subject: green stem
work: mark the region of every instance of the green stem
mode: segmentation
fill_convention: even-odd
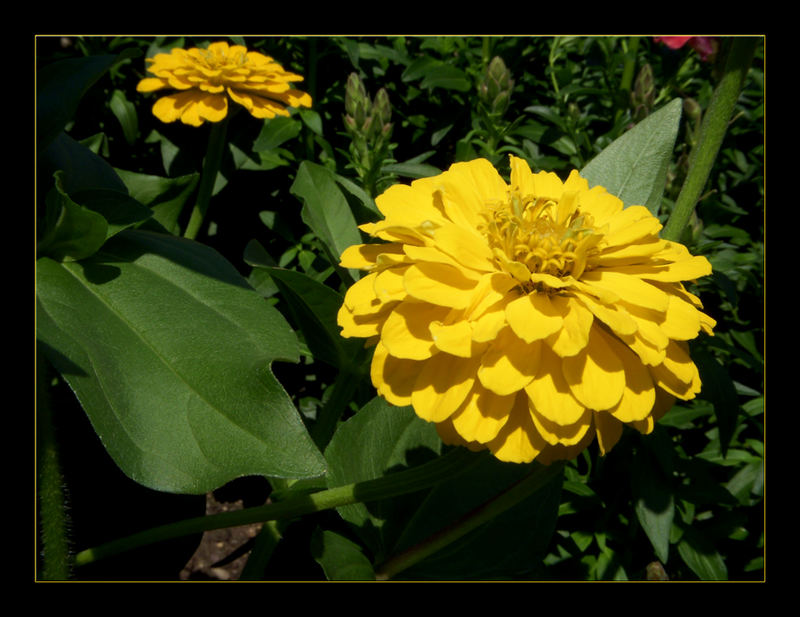
[[[758,37],[737,37],[733,40],[722,78],[715,90],[711,101],[703,119],[697,143],[690,156],[688,173],[669,219],[661,235],[665,240],[678,241],[702,193],[723,140],[736,103],[742,88],[758,42]]]
[[[282,537],[276,521],[266,521],[259,533],[256,537],[255,542],[242,572],[239,578],[240,581],[250,581],[261,580],[272,554],[280,541]]]
[[[71,565],[70,561],[66,504],[59,461],[58,446],[52,419],[52,411],[50,403],[48,372],[41,354],[37,353],[37,409],[36,419],[38,443],[37,451],[39,515],[42,562],[41,576],[43,580],[66,580],[70,578]]]
[[[530,473],[512,486],[422,542],[386,561],[376,572],[376,580],[387,580],[462,537],[468,533],[513,507],[546,485],[563,472],[563,461],[547,466],[536,464]]]
[[[625,57],[622,77],[620,84],[620,89],[626,93],[630,91],[633,81],[639,43],[639,37],[631,37],[629,41]]]
[[[75,557],[75,566],[85,565],[106,557],[154,543],[210,530],[276,520],[293,518],[350,504],[384,499],[425,489],[461,473],[478,462],[481,457],[463,448],[456,448],[448,453],[426,464],[379,478],[328,489],[310,494],[291,497],[285,500],[257,507],[189,519],[154,528],[89,549],[79,552]]]
[[[231,114],[230,111],[222,121],[212,124],[206,154],[203,165],[200,186],[198,190],[198,197],[183,236],[189,239],[195,239],[200,229],[208,209],[213,190],[220,167],[225,147],[227,128]]]

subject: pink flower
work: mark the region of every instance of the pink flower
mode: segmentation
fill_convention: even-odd
[[[678,49],[682,47],[687,43],[699,54],[701,60],[706,61],[712,58],[718,50],[718,43],[715,37],[674,36],[667,36],[663,37],[653,37],[655,42],[659,42],[672,49]]]

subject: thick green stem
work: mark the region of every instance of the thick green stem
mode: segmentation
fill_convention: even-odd
[[[627,94],[631,89],[633,81],[640,38],[638,37],[631,37],[628,42],[628,47],[625,56],[623,71],[620,84],[620,89]]]
[[[736,103],[746,78],[758,41],[758,37],[738,37],[733,40],[725,68],[724,74],[715,90],[711,101],[703,119],[697,143],[690,156],[688,173],[669,219],[661,235],[665,240],[678,241],[702,193],[723,140]]]
[[[212,124],[206,154],[203,165],[200,186],[198,190],[198,197],[192,212],[184,234],[185,238],[195,239],[200,229],[208,209],[213,190],[220,167],[226,143],[227,127],[231,113],[229,113],[222,121]]]
[[[455,541],[516,505],[546,485],[563,471],[563,461],[549,466],[535,465],[531,473],[504,491],[422,542],[388,560],[376,572],[376,580],[387,580]]]
[[[36,419],[38,443],[37,451],[39,516],[41,539],[42,566],[40,575],[43,580],[66,580],[70,578],[71,563],[69,551],[68,530],[62,475],[60,469],[57,441],[53,424],[46,367],[41,355],[37,353],[37,408]]]
[[[423,465],[375,479],[332,488],[307,495],[302,495],[262,506],[189,519],[151,529],[80,552],[75,556],[75,566],[85,565],[106,557],[154,543],[210,530],[276,520],[293,518],[354,503],[384,499],[425,489],[465,471],[480,460],[481,456],[462,448],[456,448],[447,454]]]

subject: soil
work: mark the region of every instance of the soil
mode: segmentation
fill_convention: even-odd
[[[206,580],[229,581],[238,580],[247,561],[253,541],[262,527],[261,523],[208,531],[204,533],[197,549],[179,575],[180,580]],[[241,498],[234,501],[220,501],[213,492],[206,495],[206,514],[210,515],[230,511],[241,510],[244,506],[244,502]]]

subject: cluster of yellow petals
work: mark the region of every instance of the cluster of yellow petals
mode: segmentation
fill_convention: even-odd
[[[168,88],[178,91],[159,98],[153,106],[153,114],[165,123],[181,120],[185,124],[200,126],[206,121],[219,122],[228,114],[228,98],[244,107],[256,118],[271,118],[277,115],[288,116],[287,106],[298,107],[311,107],[311,96],[291,87],[291,82],[302,81],[302,76],[287,72],[272,58],[238,45],[229,46],[226,42],[210,43],[207,49],[193,48],[188,49],[176,48],[169,53],[160,53],[149,59],[148,71],[155,75],[141,80],[137,86],[138,92],[150,92]]]
[[[592,187],[574,170],[563,183],[553,172],[533,173],[524,161],[511,156],[510,183],[506,183],[491,164],[483,159],[455,164],[441,175],[391,187],[375,200],[385,220],[360,226],[364,232],[385,242],[351,246],[341,255],[341,266],[368,271],[347,292],[337,319],[345,337],[364,337],[375,346],[370,375],[378,393],[395,406],[411,405],[420,417],[435,424],[443,442],[490,450],[500,461],[548,462],[577,456],[596,436],[603,455],[618,441],[625,423],[646,434],[677,399],[692,399],[702,386],[686,344],[703,330],[710,335],[716,322],[701,311],[701,301],[682,284],[712,273],[706,258],[691,255],[683,245],[658,238],[661,224],[644,206],[627,206],[600,186]]]

